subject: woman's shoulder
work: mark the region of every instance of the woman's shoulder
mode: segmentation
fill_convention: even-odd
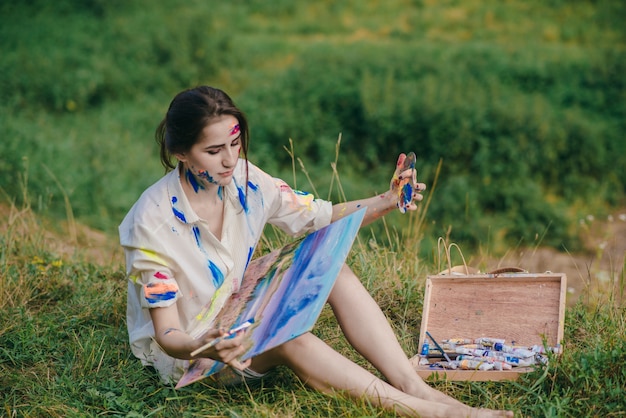
[[[130,223],[135,225],[149,223],[151,219],[157,218],[162,209],[168,210],[170,206],[169,203],[168,182],[172,172],[164,176],[145,190],[133,205],[127,214],[122,224],[126,224]]]

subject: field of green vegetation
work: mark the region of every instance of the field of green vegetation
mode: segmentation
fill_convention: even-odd
[[[216,389],[201,383],[179,391],[163,386],[129,354],[125,324],[125,282],[123,260],[116,246],[116,227],[139,194],[163,174],[153,133],[174,94],[193,85],[208,84],[225,89],[246,113],[251,123],[251,160],[296,187],[338,201],[380,192],[388,186],[398,152],[416,151],[418,178],[429,186],[421,211],[409,216],[394,213],[364,232],[349,260],[390,319],[408,355],[414,354],[421,317],[424,278],[437,270],[437,238],[461,243],[467,257],[477,250],[498,256],[513,246],[548,246],[572,252],[581,249],[579,219],[590,213],[599,218],[626,204],[626,3],[616,0],[442,1],[422,0],[274,1],[149,0],[36,0],[0,3],[0,389],[3,405],[0,414],[8,417],[53,416],[276,416],[392,416],[365,404],[337,396],[320,395],[303,387],[288,370],[280,370],[260,388]],[[474,406],[514,409],[516,416],[626,416],[626,313],[623,306],[625,266],[615,265],[603,295],[585,295],[566,310],[565,353],[535,372],[508,383],[432,382],[434,386]],[[325,311],[315,332],[350,357],[361,361],[348,347],[330,313]],[[264,246],[277,247],[283,238],[270,235]]]

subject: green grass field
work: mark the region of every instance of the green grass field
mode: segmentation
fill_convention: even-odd
[[[155,416],[252,417],[281,417],[394,416],[362,402],[356,402],[341,395],[323,395],[304,387],[288,369],[280,369],[260,387],[227,389],[213,387],[204,381],[179,390],[160,385],[159,378],[131,355],[125,325],[125,281],[122,256],[113,239],[91,232],[78,224],[61,230],[38,218],[27,208],[3,208],[4,223],[0,225],[0,387],[3,396],[2,415],[9,417]],[[626,415],[626,406],[623,395],[626,384],[626,317],[623,305],[625,279],[623,275],[612,274],[609,285],[614,291],[603,296],[585,294],[567,309],[565,323],[564,353],[547,365],[512,382],[431,382],[433,386],[471,405],[515,410],[517,417],[617,417]],[[376,247],[375,242],[356,244],[348,262],[360,276],[389,319],[408,356],[415,354],[421,319],[424,281],[427,274],[435,272],[434,266],[411,257],[410,240],[395,248]],[[342,353],[362,364],[363,360],[347,345],[330,310],[324,310],[314,332]]]

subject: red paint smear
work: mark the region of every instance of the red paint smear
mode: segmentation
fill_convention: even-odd
[[[155,278],[159,279],[163,279],[165,280],[169,278],[165,275],[159,272],[156,272],[154,275]]]

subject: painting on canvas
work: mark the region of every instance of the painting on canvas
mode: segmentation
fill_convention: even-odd
[[[304,238],[252,261],[247,269],[239,292],[233,294],[215,320],[227,329],[251,320],[252,324],[246,331],[243,344],[246,350],[240,360],[246,360],[282,344],[312,329],[327,299],[338,274],[350,250],[366,210],[362,209],[354,213],[310,234]],[[215,373],[224,367],[223,363],[209,359],[204,358],[191,361],[189,367],[175,388],[183,387]]]

